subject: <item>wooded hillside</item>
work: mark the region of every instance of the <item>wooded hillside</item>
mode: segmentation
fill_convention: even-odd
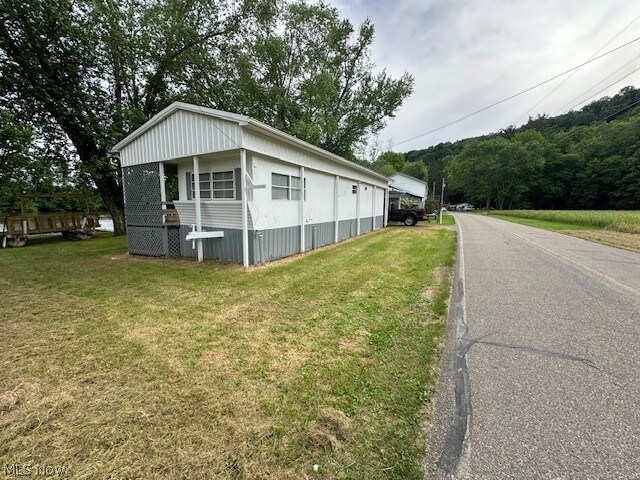
[[[532,118],[520,128],[509,127],[497,133],[481,137],[439,144],[426,149],[407,152],[404,156],[408,162],[418,162],[428,166],[429,180],[439,186],[445,173],[448,182],[446,200],[455,203],[464,201],[497,208],[578,209],[640,209],[640,90],[627,86],[616,95],[595,101],[579,110],[554,117],[545,115]]]

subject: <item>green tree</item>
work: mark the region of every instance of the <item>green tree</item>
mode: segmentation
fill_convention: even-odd
[[[374,35],[374,27],[368,19],[356,30],[349,20],[340,18],[338,10],[323,3],[311,4],[301,1],[284,4],[274,17],[265,17],[240,60],[239,80],[241,87],[238,99],[248,114],[320,147],[353,160],[357,144],[380,131],[412,90],[413,79],[407,72],[398,79],[393,79],[383,71],[375,74],[375,66],[370,59],[370,50]]]
[[[125,233],[119,159],[110,156],[110,147],[174,100],[192,101],[225,110],[248,114],[340,155],[352,158],[355,145],[367,136],[380,130],[411,90],[412,80],[408,74],[395,81],[383,72],[375,74],[368,54],[373,37],[373,27],[367,20],[356,35],[349,21],[340,19],[337,10],[323,4],[281,3],[270,0],[253,0],[222,2],[215,0],[26,0],[22,2],[0,0],[0,98],[1,104],[38,133],[53,124],[60,144],[68,141],[73,147],[69,170],[78,170],[97,187],[103,202],[113,217],[116,235]]]
[[[73,145],[80,167],[97,187],[103,202],[113,218],[116,235],[125,233],[122,190],[120,182],[118,159],[109,156],[109,149],[118,140],[182,92],[188,67],[210,59],[209,49],[215,50],[222,38],[236,30],[244,11],[237,12],[216,2],[145,2],[138,0],[113,1],[29,0],[22,2],[2,0],[0,4],[0,89],[4,102],[22,118],[40,124],[54,123]]]

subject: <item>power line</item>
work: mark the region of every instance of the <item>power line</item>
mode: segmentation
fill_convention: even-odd
[[[519,92],[494,103],[488,106],[473,112],[458,119],[424,133],[391,145],[393,147],[400,145],[440,130],[452,125],[460,122],[505,102],[537,88],[550,82],[587,64],[604,57],[631,44],[640,40],[640,36],[620,46],[608,51],[577,66],[567,70],[533,86]]]
[[[610,84],[606,87],[605,87],[596,93],[587,98],[582,100],[569,109],[571,110],[570,111],[577,107],[577,106],[586,102],[587,101],[603,92],[617,83],[618,83],[631,75],[639,70],[640,70],[640,67],[638,67],[621,78]]]
[[[637,101],[607,116],[600,120],[599,122],[602,122],[613,116],[626,110],[638,104],[640,104],[640,100]]]
[[[568,106],[572,104],[579,99],[592,90],[596,88],[614,75],[627,66],[632,63],[640,57],[640,55],[638,55],[607,76],[597,83],[568,102],[560,108],[553,113],[554,116],[559,112],[563,110]]]
[[[579,68],[575,70],[559,84],[547,94],[532,107],[529,109],[514,122],[514,126],[525,116],[539,105],[556,91],[569,80],[572,76],[578,72]],[[606,47],[617,38],[635,22],[640,16],[639,14],[628,24],[620,31],[613,37],[595,52],[588,60],[590,60],[603,50]]]

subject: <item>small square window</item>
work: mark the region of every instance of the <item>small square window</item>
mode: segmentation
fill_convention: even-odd
[[[357,194],[358,192],[358,185],[354,185],[356,184],[352,185],[352,192],[353,194]]]

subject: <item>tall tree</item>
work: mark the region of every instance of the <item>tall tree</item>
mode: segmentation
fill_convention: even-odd
[[[125,233],[123,202],[118,159],[110,156],[110,147],[173,100],[186,100],[250,115],[340,155],[352,158],[356,144],[366,136],[380,130],[412,89],[412,79],[408,74],[396,81],[383,72],[375,74],[368,54],[373,37],[373,27],[367,20],[356,34],[350,22],[340,19],[337,10],[322,3],[315,4],[279,2],[275,0],[121,0],[0,0],[0,103],[23,121],[44,126],[52,123],[73,145],[80,169],[91,178],[113,218],[116,235]]]
[[[323,3],[309,4],[300,0],[283,6],[275,17],[266,17],[267,21],[261,23],[252,42],[241,62],[240,80],[243,88],[241,93],[247,113],[285,131],[339,155],[352,159],[358,143],[381,130],[412,90],[413,79],[407,72],[398,79],[392,79],[384,70],[375,74],[375,66],[370,59],[370,49],[374,35],[374,27],[368,19],[356,30],[349,20],[340,18],[338,10]]]
[[[0,0],[0,88],[3,103],[24,119],[43,124],[54,122],[73,144],[80,166],[95,184],[105,205],[113,218],[116,236],[125,233],[122,190],[120,182],[118,159],[109,155],[110,146],[182,93],[185,85],[184,77],[190,68],[206,63],[224,38],[237,30],[240,20],[248,15],[248,10],[212,0],[193,2],[174,0],[161,1],[127,0],[120,2],[113,0],[84,1],[80,0],[28,0],[21,2]]]

